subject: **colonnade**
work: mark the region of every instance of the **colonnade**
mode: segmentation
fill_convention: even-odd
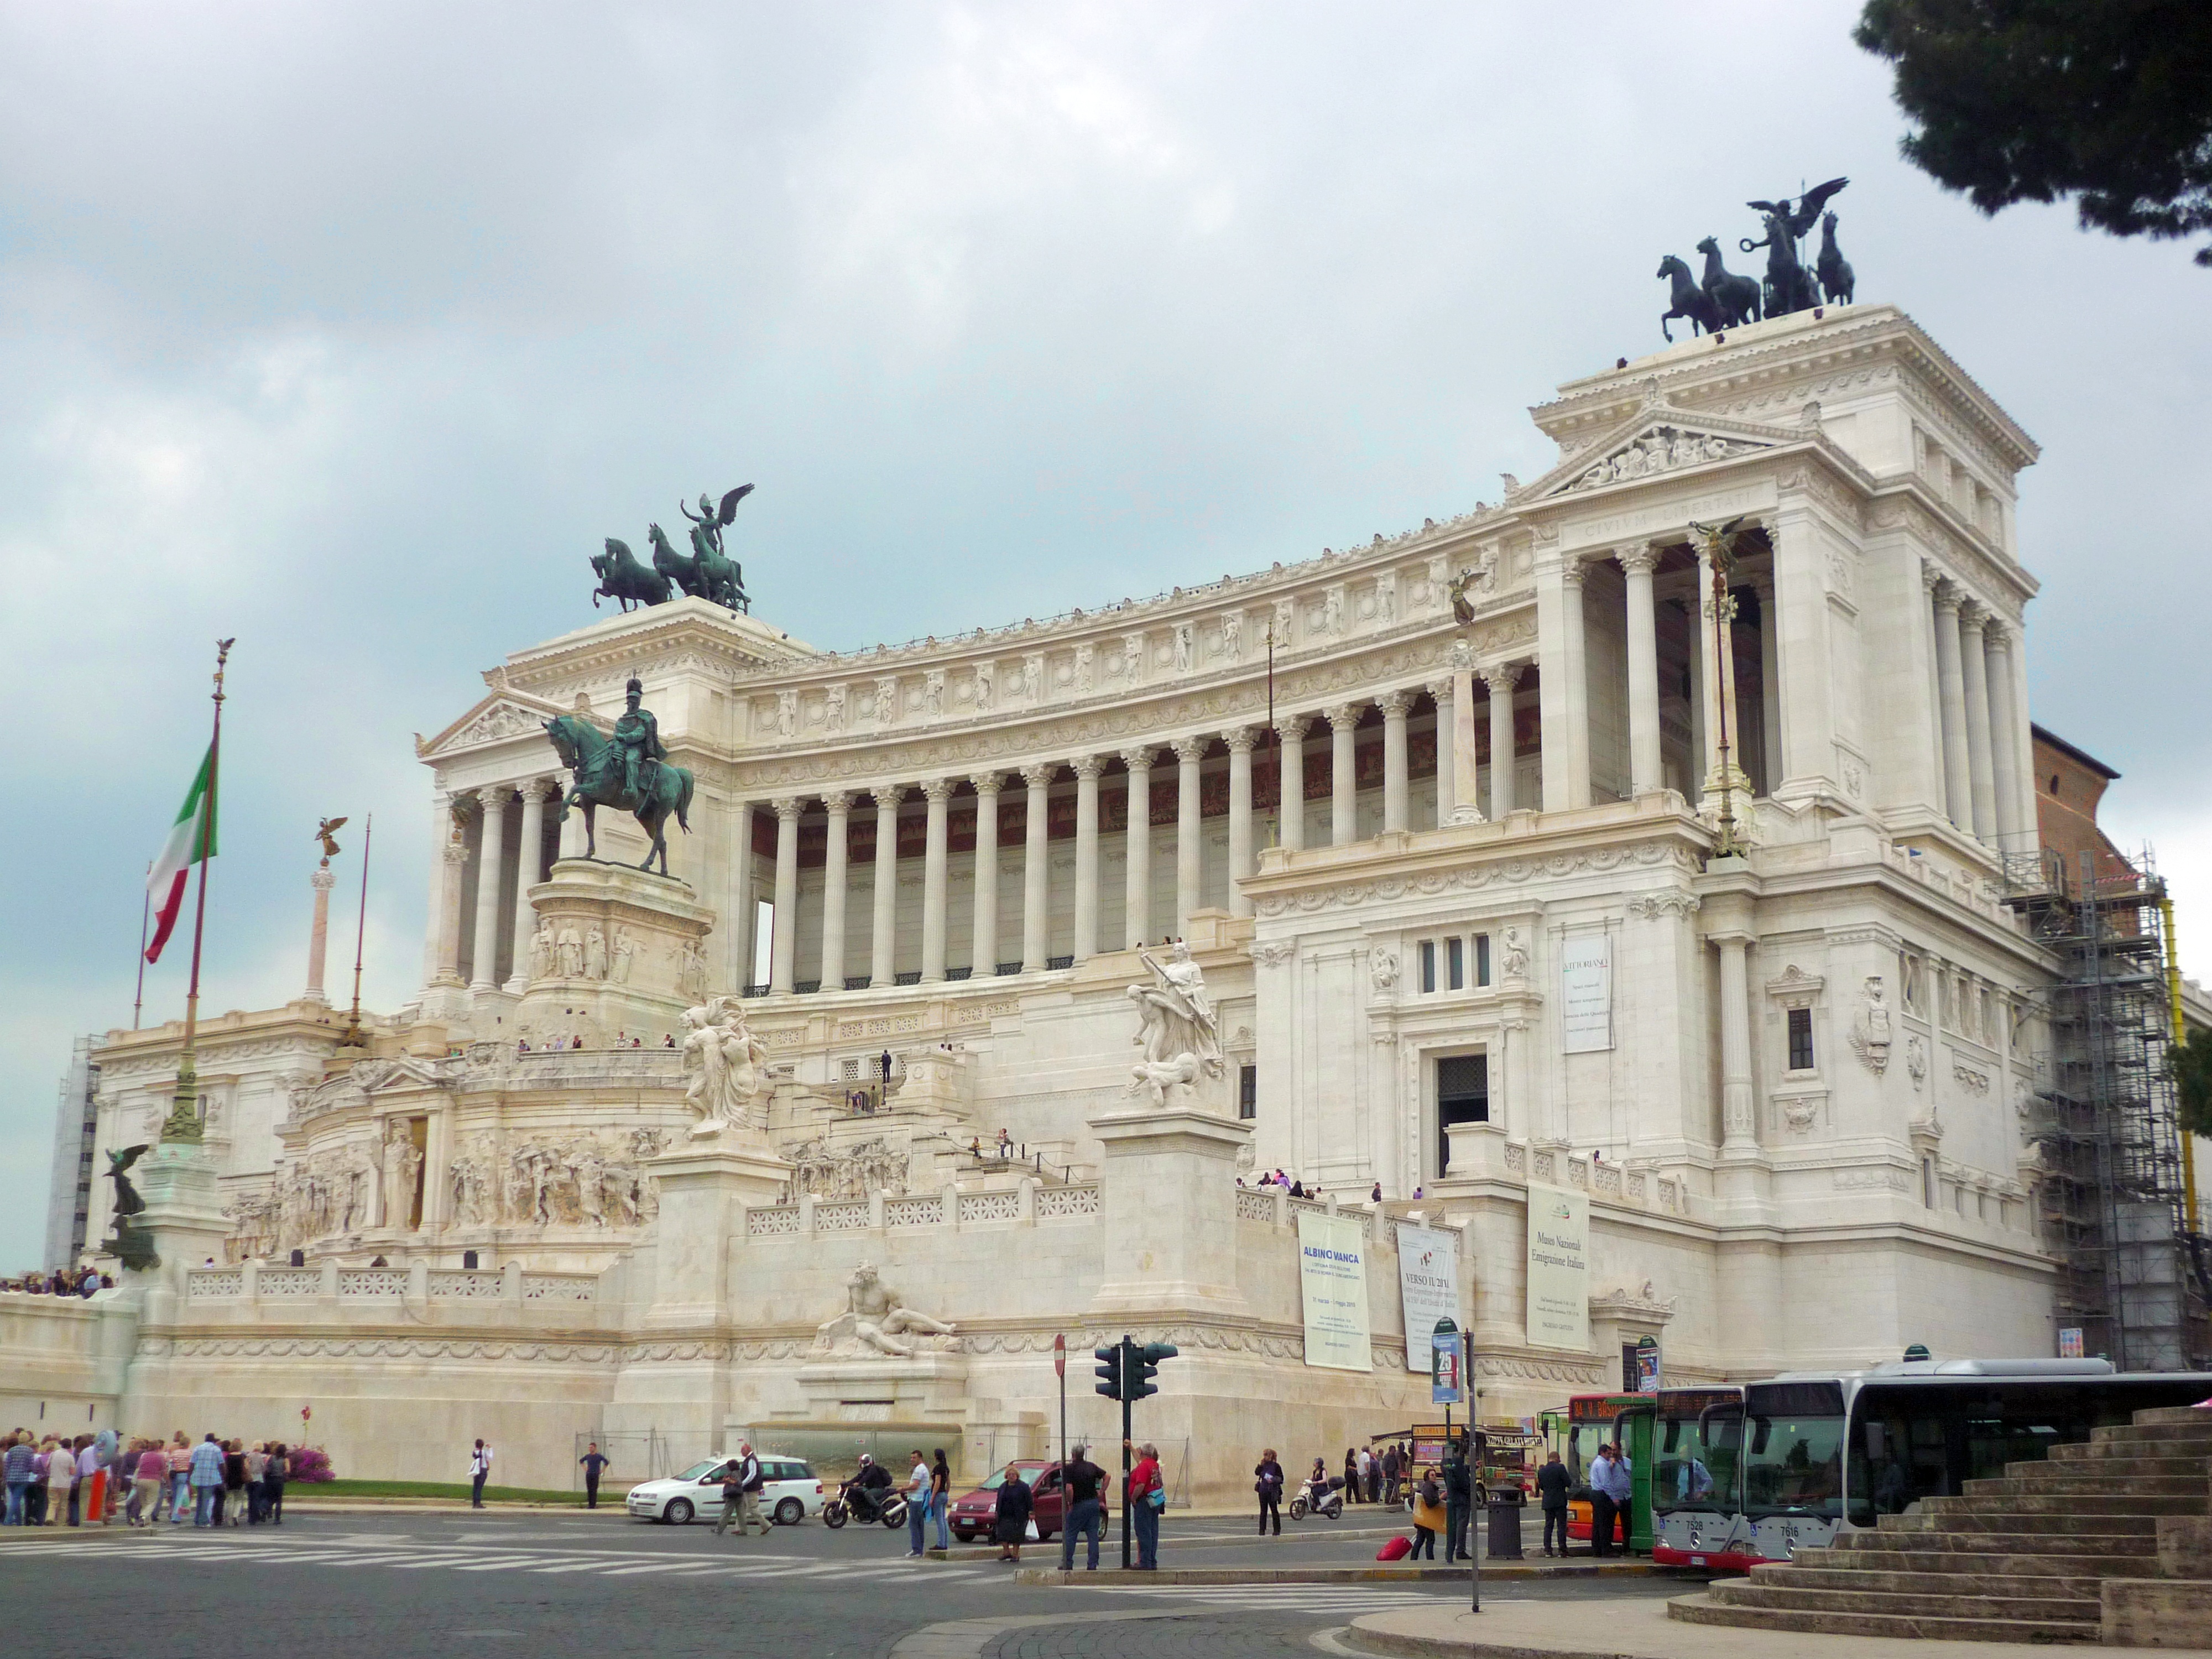
[[[471,928],[471,992],[507,991],[518,994],[526,988],[535,917],[526,896],[528,887],[544,878],[542,852],[546,803],[559,797],[563,785],[556,776],[543,776],[439,794],[434,804],[434,843],[441,854],[432,861],[429,913],[433,920],[428,943],[425,980],[428,984],[459,988],[462,928]],[[471,852],[461,833],[461,822],[473,814],[481,827],[474,859],[477,879],[471,916],[464,918],[461,901]],[[511,940],[511,971],[503,984],[493,978],[503,929]],[[521,804],[519,833],[511,845],[505,833],[506,806],[519,792]],[[503,905],[509,869],[515,870],[512,907]]]
[[[1922,574],[1933,646],[1930,653],[1933,761],[1937,804],[1959,829],[2006,853],[2030,853],[2035,848],[2035,833],[2023,749],[2025,730],[2013,632],[1956,582],[1925,565]]]

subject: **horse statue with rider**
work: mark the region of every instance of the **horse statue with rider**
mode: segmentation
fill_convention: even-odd
[[[592,721],[578,714],[562,714],[544,723],[550,742],[574,779],[555,821],[564,823],[571,808],[581,807],[586,831],[586,858],[596,858],[595,807],[601,805],[631,812],[649,837],[648,852],[638,868],[651,871],[657,856],[661,875],[669,876],[665,826],[672,815],[688,835],[688,808],[693,797],[694,780],[690,770],[667,762],[654,715],[641,707],[642,686],[634,677],[626,683],[626,712],[616,721],[611,736],[603,736]]]
[[[741,566],[726,555],[722,533],[733,520],[735,508],[755,487],[750,483],[726,492],[718,507],[708,495],[702,494],[696,515],[681,501],[678,508],[690,523],[690,554],[679,551],[657,522],[647,528],[653,554],[650,565],[641,560],[625,543],[615,538],[605,538],[605,554],[592,556],[590,563],[600,583],[592,595],[595,609],[602,597],[614,599],[622,611],[666,602],[677,593],[704,599],[733,611],[750,612],[750,599],[744,587]]]
[[[1800,198],[1752,201],[1746,204],[1761,214],[1765,234],[1759,240],[1739,239],[1741,252],[1768,251],[1767,270],[1764,283],[1726,270],[1717,240],[1710,235],[1696,245],[1705,257],[1702,278],[1693,277],[1686,263],[1673,254],[1662,259],[1656,275],[1670,283],[1669,308],[1662,314],[1662,337],[1673,343],[1668,322],[1679,317],[1690,320],[1693,337],[1812,308],[1826,304],[1850,303],[1856,279],[1835,244],[1836,214],[1824,210],[1828,201],[1848,184],[1848,178],[1837,178],[1804,192]],[[1817,221],[1825,235],[1817,265],[1808,268],[1799,246]]]

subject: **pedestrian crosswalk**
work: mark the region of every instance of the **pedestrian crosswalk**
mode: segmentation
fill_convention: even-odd
[[[155,1536],[71,1542],[40,1547],[36,1559],[109,1556],[210,1565],[246,1564],[489,1573],[584,1574],[604,1577],[674,1577],[741,1582],[815,1577],[827,1575],[872,1583],[955,1581],[985,1577],[985,1568],[916,1564],[908,1560],[825,1562],[805,1556],[552,1548],[520,1551],[486,1547],[314,1541],[270,1547]]]
[[[1287,1614],[1350,1615],[1381,1612],[1456,1599],[1417,1589],[1382,1584],[1350,1583],[1340,1584],[1260,1583],[1231,1585],[1189,1585],[1165,1584],[1141,1589],[1115,1586],[1109,1594],[1169,1600],[1196,1607],[1212,1607]]]

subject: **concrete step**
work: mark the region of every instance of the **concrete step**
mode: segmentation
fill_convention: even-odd
[[[2101,1587],[2101,1625],[2104,1639],[2108,1645],[2135,1647],[2203,1647],[2212,1643],[2212,1581],[2179,1582],[2141,1579],[2109,1581]]]
[[[2094,1623],[2100,1614],[2097,1599],[2039,1595],[1921,1595],[1834,1589],[1817,1589],[1766,1584],[1759,1581],[1726,1580],[1714,1583],[1708,1592],[1723,1605],[1860,1614],[1869,1613],[1967,1620],[2001,1620],[2021,1622]]]
[[[2166,1494],[2194,1497],[2202,1501],[2212,1497],[2212,1486],[2203,1470],[2189,1468],[2185,1462],[2182,1469],[2171,1473],[2112,1473],[2103,1470],[2084,1472],[2065,1469],[2048,1470],[2043,1473],[1969,1480],[1964,1483],[1963,1495],[1970,1498],[2011,1494],[2126,1498],[2134,1494]],[[2182,1460],[2127,1460],[2131,1464],[2150,1463],[2156,1467]]]
[[[2051,1459],[2007,1464],[2006,1477],[2028,1478],[2039,1472],[2062,1472],[2068,1474],[2104,1477],[2176,1475],[2193,1475],[2201,1480],[2212,1476],[2212,1458],[2189,1456],[2123,1456],[2116,1454],[2125,1449],[2113,1448],[2113,1455],[2062,1460],[2055,1453],[2081,1449],[2057,1447]]]
[[[1819,1570],[1863,1571],[1914,1575],[2011,1576],[2062,1578],[2088,1578],[2117,1576],[2146,1576],[2154,1571],[2159,1558],[2139,1549],[2127,1553],[2072,1553],[1996,1549],[1927,1549],[1801,1550],[1790,1565]]]
[[[1997,1513],[2046,1516],[2062,1522],[2083,1517],[2124,1516],[2147,1521],[2159,1515],[2194,1515],[2207,1512],[2207,1497],[2201,1493],[2048,1493],[2010,1492],[1986,1496],[1932,1497],[1921,1500],[1921,1516],[1939,1522],[1961,1516]]]
[[[2132,1427],[2150,1427],[2179,1425],[2195,1425],[2212,1428],[2212,1409],[2194,1406],[2149,1408],[2133,1413]]]
[[[1839,1554],[1897,1553],[1917,1556],[1942,1554],[2111,1559],[2125,1563],[2156,1558],[2158,1534],[2154,1532],[2071,1532],[2047,1531],[2010,1534],[1995,1531],[1920,1531],[1881,1530],[1840,1534],[1830,1547]],[[1800,1559],[1814,1552],[1800,1550]]]
[[[1709,1593],[1675,1598],[1668,1602],[1669,1618],[1694,1624],[1852,1636],[2037,1643],[2097,1643],[2101,1636],[2098,1622],[1954,1619],[1854,1612],[1848,1613],[1731,1605],[1715,1601]]]
[[[2156,1446],[2184,1448],[2190,1453],[2212,1449],[2212,1413],[2197,1413],[2193,1420],[2094,1428],[2091,1445]]]
[[[1955,1571],[1872,1570],[1809,1563],[1756,1565],[1751,1571],[1752,1583],[1802,1590],[1869,1592],[1893,1595],[1958,1597],[2008,1597],[2030,1594],[2038,1598],[2095,1604],[2103,1577],[2094,1574],[2010,1573],[2002,1569],[1979,1571]]]

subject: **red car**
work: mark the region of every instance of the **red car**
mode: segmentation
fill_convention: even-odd
[[[995,1471],[976,1488],[956,1499],[951,1507],[948,1522],[955,1537],[963,1543],[989,1536],[995,1521],[997,1492],[1010,1469],[1017,1471],[1033,1492],[1032,1516],[1040,1540],[1054,1537],[1064,1527],[1065,1496],[1059,1461],[1021,1459]],[[1102,1483],[1101,1499],[1110,1501],[1112,1478],[1110,1473]]]

